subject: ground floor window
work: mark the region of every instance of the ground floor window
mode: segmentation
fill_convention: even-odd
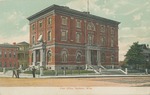
[[[76,62],[79,63],[81,62],[82,56],[81,52],[77,52],[76,55]]]

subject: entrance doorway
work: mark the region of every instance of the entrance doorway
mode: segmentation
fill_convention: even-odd
[[[97,50],[91,50],[91,65],[97,65]]]

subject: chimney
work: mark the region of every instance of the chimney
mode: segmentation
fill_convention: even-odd
[[[13,45],[16,45],[16,42],[13,42]]]

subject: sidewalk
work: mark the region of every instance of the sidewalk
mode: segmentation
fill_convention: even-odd
[[[109,77],[150,77],[150,74],[146,75],[65,75],[51,76],[41,76],[36,74],[36,78],[96,78]],[[33,78],[32,74],[28,74],[20,73],[19,77],[22,78]],[[0,72],[0,77],[12,77],[12,74],[10,75],[11,74],[7,75],[2,73],[4,72]]]

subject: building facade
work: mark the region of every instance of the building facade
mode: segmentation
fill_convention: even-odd
[[[18,48],[18,57],[19,67],[20,65],[22,69],[24,69],[28,67],[29,59],[28,61],[29,57],[29,43],[25,42],[19,42],[21,43],[17,43],[16,45]]]
[[[118,28],[119,22],[89,14],[89,12],[82,12],[74,10],[64,6],[53,5],[27,18],[29,20],[30,26],[30,40],[29,61],[29,65],[31,66],[35,66],[37,65],[46,67],[53,70],[56,69],[83,69],[87,66],[85,65],[102,66],[111,67],[118,66]]]
[[[0,67],[5,68],[11,68],[13,67],[17,68],[18,66],[18,54],[17,56],[18,50],[17,52],[18,48],[16,45],[12,45],[7,43],[4,44],[0,44]]]

